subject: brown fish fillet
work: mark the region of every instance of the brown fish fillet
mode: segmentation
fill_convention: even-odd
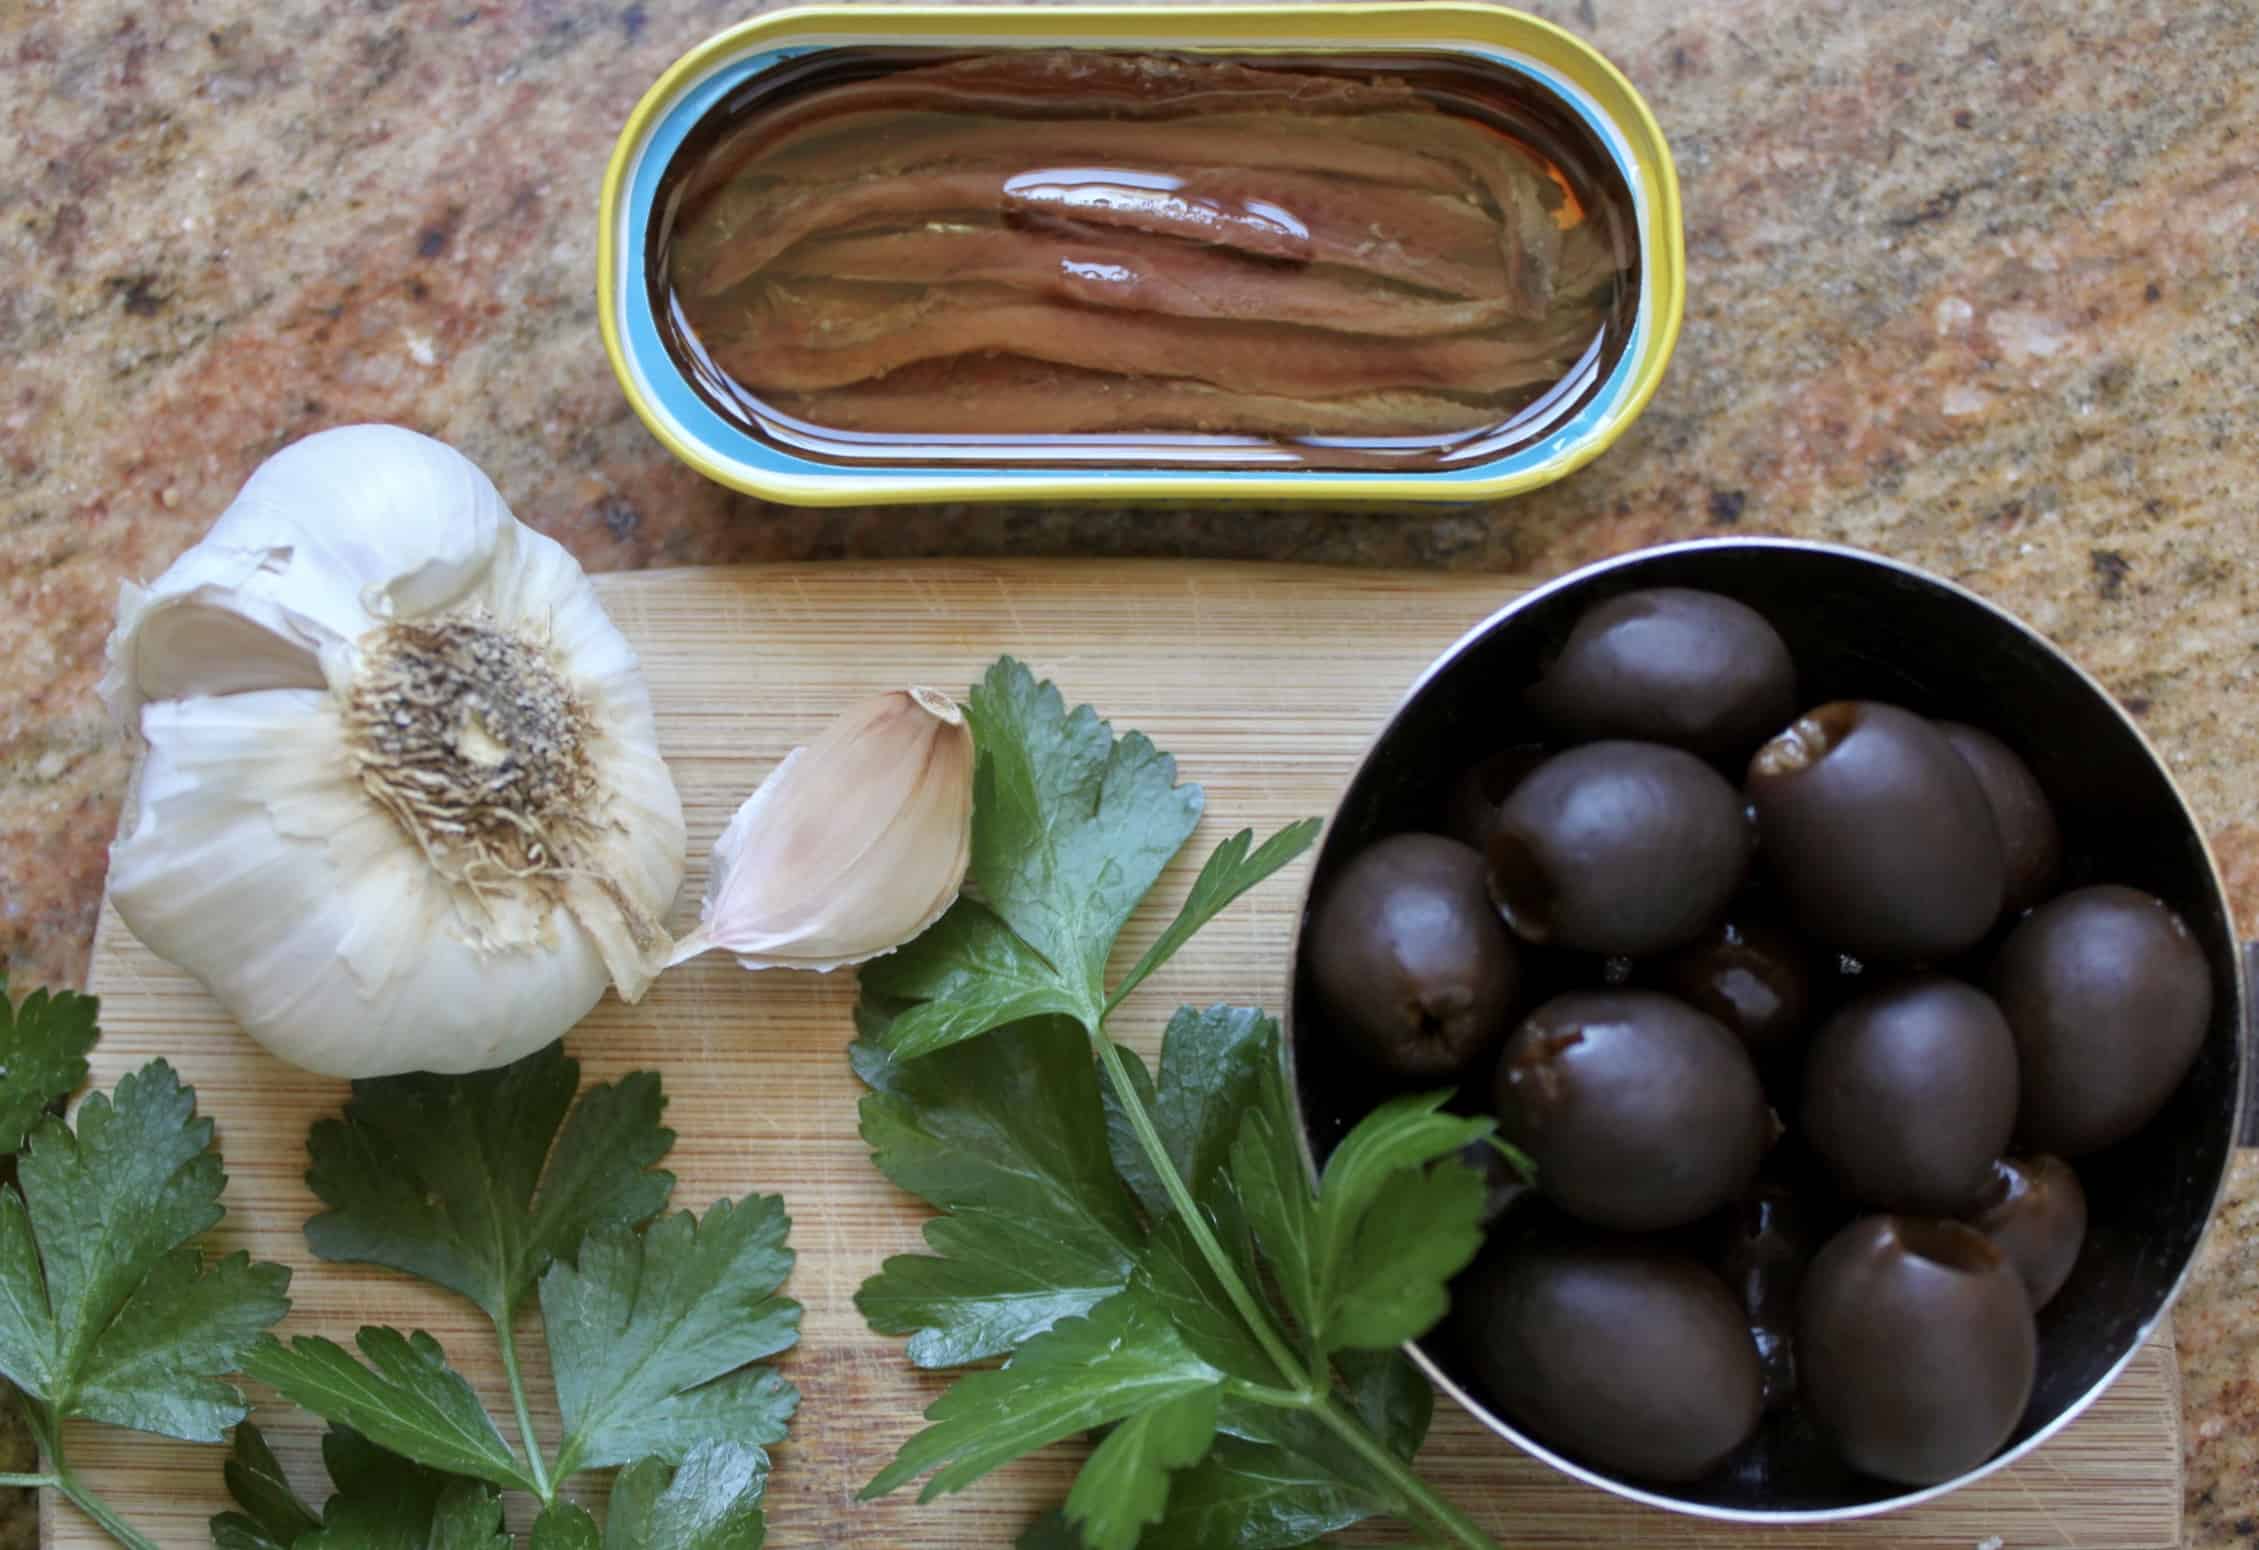
[[[1107,375],[1004,355],[924,363],[871,382],[819,393],[772,395],[767,401],[777,410],[818,426],[865,434],[1022,437],[1147,431],[1273,437],[1437,437],[1473,431],[1502,421],[1512,409],[1417,392],[1372,393],[1318,401],[1230,392],[1184,380]],[[1387,467],[1388,453],[1376,449],[1369,461]],[[1345,454],[1329,448],[1329,462],[1342,462]]]
[[[1494,221],[1472,203],[1436,195],[1346,184],[1303,174],[1207,169],[1151,181],[1178,186],[1147,187],[1099,169],[1006,166],[999,168],[883,176],[839,186],[781,185],[768,189],[728,191],[683,233],[675,281],[694,295],[714,295],[748,279],[790,246],[818,233],[933,220],[957,213],[992,216],[1043,215],[1094,227],[1131,229],[1283,260],[1326,262],[1458,296],[1502,295],[1507,289],[1506,257]]]
[[[1088,309],[973,285],[888,298],[887,289],[826,282],[772,283],[758,305],[748,305],[738,331],[704,339],[717,365],[748,387],[767,392],[833,389],[880,376],[916,362],[963,354],[1018,354],[1056,364],[1142,376],[1187,377],[1238,391],[1325,398],[1404,387],[1484,396],[1557,379],[1589,336],[1589,326],[1570,337],[1500,338],[1476,335],[1402,339]]]
[[[1213,167],[1283,170],[1353,178],[1399,188],[1458,194],[1480,193],[1481,185],[1452,160],[1401,147],[1349,138],[1339,116],[1222,114],[1194,122],[1087,119],[1043,120],[868,112],[825,121],[822,132],[767,152],[747,171],[762,176],[816,181],[957,164],[992,165],[1009,157],[1036,158],[1047,164],[1164,168]]]
[[[1456,333],[1490,327],[1523,315],[1518,301],[1505,297],[1456,301],[1371,281],[1347,269],[1257,262],[1229,252],[1126,232],[1099,234],[973,226],[931,225],[908,231],[818,239],[798,245],[771,265],[772,274],[848,281],[937,286],[969,282],[1000,286],[1057,300],[1114,310],[1159,312],[1178,317],[1307,325],[1338,331],[1409,337]]]
[[[1166,119],[1222,112],[1332,113],[1429,110],[1421,94],[1395,79],[1365,81],[1209,60],[1096,50],[1000,50],[823,88],[769,107],[714,148],[692,196],[725,182],[750,160],[841,114],[864,111],[939,112],[1030,118]]]
[[[1498,239],[1517,294],[1528,308],[1541,310],[1550,302],[1560,231],[1553,215],[1561,200],[1560,189],[1514,138],[1475,119],[1431,110],[1423,113],[1382,112],[1344,116],[1334,121],[1343,139],[1430,157],[1447,163],[1480,184],[1501,221]]]

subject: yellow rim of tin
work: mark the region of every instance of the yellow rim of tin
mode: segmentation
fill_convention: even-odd
[[[1515,495],[1562,478],[1599,456],[1638,418],[1658,387],[1682,327],[1685,287],[1683,218],[1675,166],[1660,126],[1638,91],[1603,55],[1556,25],[1502,6],[1420,0],[1416,3],[1285,4],[1248,6],[837,5],[797,7],[750,18],[695,45],[660,76],[628,116],[607,166],[600,195],[597,288],[599,326],[615,376],[640,420],[677,458],[715,482],[760,497],[803,505],[1066,499],[1206,501],[1484,501]],[[985,477],[980,470],[938,476],[846,467],[816,475],[765,472],[755,479],[680,430],[648,400],[629,357],[612,301],[620,260],[617,227],[629,177],[645,140],[665,111],[712,70],[756,49],[799,41],[830,46],[901,41],[906,33],[941,41],[1085,43],[1094,46],[1249,52],[1265,47],[1350,48],[1360,45],[1509,48],[1556,72],[1590,95],[1615,127],[1642,180],[1652,217],[1641,229],[1642,284],[1652,306],[1649,333],[1626,391],[1607,420],[1551,460],[1493,476],[1439,481],[1423,475],[1360,476],[1351,484],[1308,471],[1203,476],[1195,471],[1065,469]]]

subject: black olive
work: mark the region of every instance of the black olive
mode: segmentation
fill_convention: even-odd
[[[1770,1162],[1743,1197],[1722,1213],[1711,1261],[1740,1302],[1759,1359],[1766,1409],[1778,1409],[1792,1403],[1795,1397],[1794,1320],[1801,1281],[1817,1245],[1816,1214],[1807,1193],[1773,1170]]]
[[[1739,1042],[1715,1021],[1668,996],[1642,991],[1589,991],[1560,995],[1535,1010],[1507,1040],[1496,1079],[1501,1136],[1526,1152],[1537,1166],[1539,1191],[1564,1211],[1594,1225],[1630,1231],[1657,1230],[1692,1222],[1738,1196],[1748,1184],[1773,1136],[1773,1123],[1754,1068]]]
[[[1588,608],[1527,698],[1530,705],[1555,731],[1573,741],[1626,737],[1670,744],[1709,757],[1740,757],[1793,714],[1796,699],[1794,667],[1783,639],[1760,614],[1733,599],[1697,590],[1663,588],[1629,593]]]
[[[2060,828],[2046,794],[2027,764],[2003,740],[1988,732],[1966,724],[1940,721],[1935,725],[1975,774],[1994,815],[2004,858],[2004,909],[2015,914],[2045,899],[2054,884],[2063,862]]]
[[[2024,1285],[2007,1259],[1985,1236],[1962,1224],[1923,1218],[1872,1216],[1855,1220],[1827,1243],[1806,1273],[1799,1309],[1797,1347],[1802,1397],[1851,1466],[1885,1479],[1918,1486],[1946,1481],[1984,1462],[2009,1438],[2029,1401],[2036,1367],[2036,1332]]]
[[[2204,953],[2181,917],[2152,895],[2122,886],[2102,885],[2072,891],[2038,908],[2010,933],[1994,967],[1993,988],[2019,1049],[2022,1091],[2017,1137],[2026,1148],[2074,1158],[2130,1136],[2160,1110],[2189,1070],[2203,1042],[2212,1012],[2212,981]]]
[[[1755,1349],[1733,1298],[1717,1277],[1690,1259],[1644,1253],[1623,1245],[1571,1243],[1528,1247],[1490,1257],[1454,1289],[1454,1333],[1487,1396],[1499,1410],[1540,1439],[1600,1469],[1642,1480],[1677,1482],[1698,1479],[1751,1435],[1763,1411]]]
[[[1999,914],[2003,895],[2003,854],[1990,806],[1975,775],[1932,723],[1903,709],[1874,702],[1838,701],[1809,712],[1758,751],[1751,762],[1748,783],[1764,858],[1803,927],[1834,948],[1864,959],[1917,960],[1944,957],[1975,944]]]
[[[1990,1181],[1992,1164],[2012,1135],[2018,1111],[2018,1065],[2015,1043],[1998,1007],[1980,990],[1941,976],[1927,975],[1890,983],[1851,1002],[1831,1017],[1817,1034],[1806,1058],[1800,1129],[1848,1196],[1870,1208],[1952,1215],[1969,1207]]]
[[[1695,756],[1657,743],[1597,742],[1556,755],[1522,780],[1504,803],[1487,848],[1492,892],[1509,926],[1525,940],[1603,954],[1645,955],[1690,943],[1718,921],[1747,867],[1750,839],[1742,802],[1729,783]]]
[[[1478,850],[1484,849],[1501,805],[1517,784],[1548,757],[1543,749],[1533,746],[1509,748],[1486,757],[1464,771],[1454,783],[1447,802],[1446,833]]]
[[[1760,1058],[1789,1046],[1804,1033],[1812,1004],[1812,953],[1794,933],[1762,916],[1739,910],[1705,937],[1655,963],[1649,976],[1657,987],[1682,999],[1727,1026]]]
[[[2087,1205],[2076,1171],[2056,1156],[2003,1158],[1995,1164],[1993,1181],[1968,1219],[2000,1249],[2020,1274],[2035,1312],[2050,1302],[2068,1278],[2082,1247],[2087,1223]]]
[[[1377,841],[1355,856],[1329,886],[1313,920],[1305,952],[1315,985],[1341,1027],[1369,1059],[1391,1071],[1420,1076],[1445,1075],[1464,1068],[1495,1042],[1508,1026],[1519,981],[1518,953],[1487,898],[1483,861],[1472,849],[1439,835],[1403,834]]]

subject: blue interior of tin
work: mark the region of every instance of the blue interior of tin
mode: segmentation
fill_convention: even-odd
[[[681,372],[663,345],[651,298],[647,238],[662,177],[691,130],[739,86],[786,60],[815,52],[815,47],[760,50],[724,64],[676,99],[659,118],[641,150],[628,186],[615,271],[623,294],[613,297],[628,354],[653,403],[691,439],[755,476],[905,480],[942,484],[955,480],[1055,483],[1061,470],[975,462],[848,466],[798,456],[747,431],[716,412]],[[1601,388],[1580,411],[1551,435],[1505,456],[1446,470],[1380,473],[1294,470],[1296,479],[1333,487],[1398,482],[1410,477],[1441,486],[1487,480],[1542,466],[1564,455],[1614,417],[1628,391],[1651,329],[1651,301],[1643,297],[1630,339]],[[1535,79],[1585,120],[1634,194],[1641,248],[1647,252],[1652,241],[1650,202],[1636,166],[1616,129],[1564,78],[1527,58],[1471,47],[1464,52]],[[1282,469],[1215,469],[1193,463],[1133,469],[1088,468],[1078,473],[1214,483],[1277,478]]]

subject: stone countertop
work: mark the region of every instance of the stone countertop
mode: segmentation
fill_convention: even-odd
[[[625,408],[598,345],[591,301],[596,187],[614,135],[636,98],[677,52],[749,10],[743,0],[263,0],[0,0],[0,356],[0,954],[23,987],[82,978],[125,766],[91,692],[118,581],[152,575],[201,532],[260,458],[308,430],[360,419],[394,420],[443,436],[486,467],[517,510],[597,569],[793,558],[1023,553],[1229,556],[1544,573],[1660,539],[1727,532],[1795,534],[1870,546],[1940,571],[1996,597],[2069,648],[2141,717],[2210,828],[2247,932],[2259,923],[2259,744],[2238,728],[2259,659],[2251,417],[2259,384],[2259,14],[2244,0],[1980,0],[1957,8],[1846,0],[1551,0],[1534,8],[1597,42],[1647,94],[1677,151],[1688,211],[1689,305],[1678,357],[1646,417],[1598,464],[1547,491],[1490,509],[1387,516],[1272,510],[924,509],[814,512],[765,507],[705,483],[670,460]],[[2185,1368],[2190,1544],[2243,1545],[2259,1530],[2259,1165],[2249,1153],[2178,1318]]]

